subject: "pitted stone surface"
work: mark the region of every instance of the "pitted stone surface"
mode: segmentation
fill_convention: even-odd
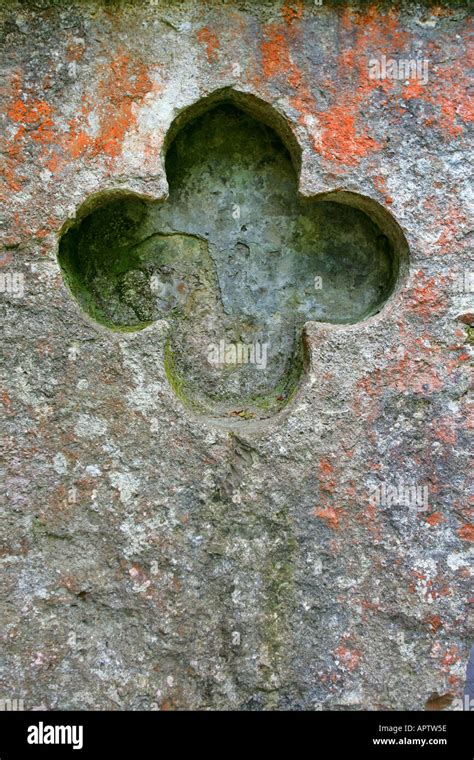
[[[362,210],[341,203],[297,198],[297,179],[289,153],[275,133],[231,104],[225,102],[188,123],[169,146],[166,157],[170,195],[168,201],[147,202],[134,195],[123,198],[98,198],[99,206],[62,234],[58,257],[71,291],[89,315],[111,328],[139,328],[159,318],[169,318],[173,326],[167,346],[167,366],[170,383],[183,401],[195,410],[217,418],[235,414],[236,405],[247,419],[268,417],[284,406],[296,391],[303,372],[302,326],[309,320],[340,323],[359,321],[380,310],[396,284],[402,254]]]
[[[241,2],[211,4],[194,2],[68,3],[34,0],[2,3],[2,173],[4,180],[1,272],[24,276],[0,294],[3,330],[1,371],[2,431],[2,697],[24,698],[25,707],[119,709],[423,709],[427,703],[460,710],[472,634],[467,605],[471,582],[473,530],[469,510],[468,432],[472,303],[467,274],[472,268],[469,215],[468,17],[464,4],[380,4]],[[88,199],[107,190],[136,193],[148,201],[166,199],[165,139],[176,116],[222,87],[250,94],[272,105],[293,135],[292,157],[301,167],[299,191],[304,196],[337,191],[368,197],[394,215],[410,244],[410,265],[381,312],[354,324],[311,323],[305,331],[309,362],[307,380],[293,404],[262,428],[256,421],[236,420],[232,431],[188,414],[166,380],[164,347],[173,325],[160,320],[138,332],[113,332],[87,317],[64,283],[57,256],[59,238]],[[429,83],[369,79],[369,61],[382,55],[401,59],[428,58]],[[401,484],[428,486],[429,508],[418,511],[399,503],[373,503],[374,488]],[[132,305],[145,282],[136,271],[121,280],[122,308]],[[163,300],[172,305],[174,297],[171,279]],[[146,297],[137,318],[149,320]]]

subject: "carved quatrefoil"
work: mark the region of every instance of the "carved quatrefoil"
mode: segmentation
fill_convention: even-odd
[[[227,90],[218,93],[183,112],[172,124],[164,147],[169,197],[151,202],[131,193],[105,194],[85,204],[60,236],[58,260],[72,294],[90,317],[114,330],[138,330],[163,317],[171,327],[165,350],[165,364],[169,382],[181,399],[199,413],[217,417],[266,418],[278,412],[292,398],[304,372],[303,328],[306,321],[349,323],[360,321],[379,311],[393,291],[409,251],[402,231],[391,215],[375,201],[353,193],[335,192],[304,199],[298,192],[299,147],[284,119],[260,99]]]

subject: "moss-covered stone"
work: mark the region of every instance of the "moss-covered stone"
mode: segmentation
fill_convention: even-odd
[[[168,378],[179,398],[205,414],[249,419],[267,417],[281,410],[295,394],[303,372],[301,334],[304,323],[309,320],[341,323],[358,321],[377,311],[392,292],[397,276],[399,260],[388,239],[364,211],[342,202],[301,199],[297,191],[297,178],[292,158],[275,131],[229,103],[222,103],[185,124],[168,146],[166,167],[170,190],[167,202],[148,202],[133,195],[103,199],[62,236],[58,258],[70,287],[80,304],[95,320],[115,329],[138,329],[164,316],[172,323],[170,342],[166,349]]]

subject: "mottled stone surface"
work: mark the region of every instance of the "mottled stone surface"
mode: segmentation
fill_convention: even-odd
[[[402,266],[407,267],[408,246],[399,228],[398,241],[353,204],[304,198],[297,194],[297,177],[289,152],[274,131],[225,100],[183,126],[166,150],[166,174],[169,185],[169,199],[147,202],[134,193],[121,197],[101,195],[78,211],[77,220],[62,233],[57,256],[67,283],[83,309],[95,320],[113,329],[140,329],[164,317],[172,322],[165,355],[169,381],[185,404],[198,413],[224,419],[237,413],[247,419],[265,419],[279,411],[295,396],[304,368],[303,326],[308,320],[341,323],[357,322],[377,312],[394,290]],[[386,212],[374,203],[379,215]],[[385,224],[393,221],[386,213]]]
[[[473,628],[466,608],[471,588],[473,526],[470,522],[468,456],[470,360],[472,320],[469,159],[472,152],[467,38],[471,24],[465,4],[424,5],[250,2],[7,2],[2,1],[2,247],[0,253],[2,452],[1,584],[2,662],[1,698],[23,698],[27,709],[461,709]],[[185,127],[187,109],[224,88],[235,91],[235,104],[256,98],[252,116],[278,131],[299,171],[298,192],[309,204],[329,202],[350,215],[380,208],[372,219],[380,228],[392,215],[410,249],[387,301],[377,313],[349,324],[329,324],[319,312],[303,327],[307,361],[298,391],[280,413],[263,420],[231,415],[225,420],[199,415],[183,405],[166,356],[174,321],[154,318],[180,302],[179,284],[169,270],[152,304],[143,265],[122,271],[106,299],[108,274],[95,288],[116,321],[152,323],[137,331],[113,331],[72,295],[58,261],[59,240],[106,199],[140,196],[136,208],[166,209],[167,199],[166,149]],[[203,242],[205,230],[155,226],[150,231],[159,237],[179,229],[172,253],[207,282],[216,304],[228,306],[243,267],[218,269],[229,249],[222,245],[222,259]],[[428,61],[428,79],[371,79],[370,60]],[[247,269],[252,286],[273,274],[258,249]],[[265,218],[257,245],[285,233]],[[390,489],[401,484],[427,497],[417,505]],[[268,297],[250,301],[265,320],[274,302]],[[252,220],[256,195],[247,210],[240,196],[240,227]],[[117,254],[111,227],[110,260]],[[176,344],[173,359],[187,361]],[[206,318],[210,303],[204,298],[201,316]],[[187,205],[180,221],[191,224]],[[142,250],[146,262],[159,254]]]

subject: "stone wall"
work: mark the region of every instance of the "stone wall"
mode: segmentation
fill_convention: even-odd
[[[1,143],[3,198],[0,264],[2,434],[2,698],[24,698],[25,709],[460,709],[472,628],[467,613],[474,532],[468,511],[469,349],[472,342],[472,249],[469,238],[469,16],[465,3],[225,2],[58,2],[1,3],[3,97]],[[214,107],[238,111],[266,141],[260,163],[247,168],[245,144],[236,151],[239,198],[219,170],[200,168],[193,188],[208,194],[199,215],[180,194],[171,217],[166,210],[173,199],[169,156],[195,118],[207,119]],[[248,366],[236,384],[223,384],[222,403],[212,396],[213,374],[188,360],[198,350],[192,321],[196,313],[217,337],[219,323],[241,336],[245,323],[266,325],[269,350],[281,339],[279,373],[289,381],[265,403],[251,405],[257,377]],[[148,280],[154,265],[168,276],[159,293],[199,291],[201,297],[178,313],[179,299],[156,306]],[[313,243],[323,272],[321,301],[304,300],[295,284],[319,276],[307,257]],[[110,286],[110,260],[133,249],[139,263]],[[218,122],[209,154],[211,165],[222,137],[232,156],[231,132]],[[271,369],[258,386],[259,398],[280,386]],[[76,267],[77,238],[85,241],[85,269]],[[206,227],[224,219],[226,232],[212,240]],[[285,231],[300,229],[299,246],[290,249]],[[361,254],[381,262],[376,270],[357,264]],[[277,196],[294,178],[291,203]],[[136,224],[143,208],[152,209],[135,238]],[[205,404],[189,403],[196,389],[205,391]],[[202,134],[194,155],[207,158]],[[294,215],[282,225],[283,206]]]

